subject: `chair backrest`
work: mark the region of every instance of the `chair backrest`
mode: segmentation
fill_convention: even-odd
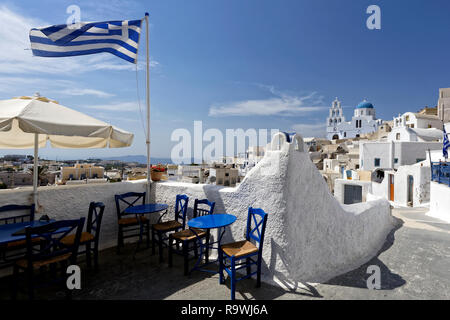
[[[186,216],[188,205],[189,197],[186,195],[178,195],[176,196],[175,213],[175,220],[179,222],[179,219],[183,220],[181,221],[183,229],[185,228]]]
[[[215,202],[211,202],[207,199],[203,199],[199,200],[200,199],[195,199],[194,206],[193,214],[193,218],[206,215],[213,214],[215,205]],[[204,205],[203,207],[199,207],[199,205]],[[209,208],[204,208],[207,207]]]
[[[13,204],[11,205],[7,205],[0,207],[0,214],[3,213],[7,212],[20,211],[27,211],[27,213],[23,213],[19,215],[14,215],[16,216],[9,215],[6,217],[0,217],[0,225],[4,224],[17,223],[24,222],[33,221],[35,217],[35,206],[34,204],[30,205],[17,205]]]
[[[124,213],[124,210],[128,208],[138,204],[138,202],[142,197],[142,202],[143,206],[145,204],[146,192],[139,193],[137,192],[128,192],[128,193],[117,195],[115,195],[115,200],[117,215],[118,219],[121,219]]]
[[[72,264],[75,264],[79,246],[81,235],[85,220],[83,216],[82,218],[73,220],[65,220],[57,221],[40,226],[35,227],[29,226],[25,228],[27,253],[26,257],[28,264],[28,268],[32,268],[34,261],[50,259],[54,257],[70,253],[70,260]],[[73,232],[75,233],[75,238],[73,244],[69,245],[62,244],[61,239]],[[37,247],[32,240],[37,237],[41,239],[41,245]]]
[[[88,218],[87,223],[87,227],[86,229],[88,233],[94,234],[95,238],[95,242],[98,242],[100,231],[101,224],[105,206],[102,202],[91,202],[89,206]]]
[[[263,211],[262,209],[249,207],[248,214],[246,234],[246,240],[249,241],[253,240],[257,242],[259,249],[260,253],[261,253],[263,245],[266,225],[268,214]]]

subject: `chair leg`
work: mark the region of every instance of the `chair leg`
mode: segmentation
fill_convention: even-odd
[[[33,271],[28,270],[26,271],[27,277],[27,284],[28,294],[29,300],[34,300],[34,286]]]
[[[231,267],[230,265],[231,271],[231,280],[230,278],[231,284],[231,300],[235,300],[235,293],[236,287],[235,289],[236,283],[236,274],[235,265],[235,261],[234,257],[232,257],[230,258],[231,262]]]
[[[224,268],[223,253],[221,249],[219,248],[219,281],[220,284],[224,284],[224,278],[223,274]]]
[[[86,255],[86,260],[87,266],[90,270],[92,266],[91,259],[91,245],[89,241],[87,244],[86,242],[86,249],[85,247]]]
[[[171,235],[169,235],[169,239],[168,246],[169,244],[168,251],[168,267],[172,267],[173,263],[173,250],[174,240]]]
[[[147,250],[150,246],[150,225],[148,221],[146,223],[146,240]]]
[[[248,277],[251,273],[251,268],[250,263],[251,261],[248,257],[246,260],[247,267],[246,268],[247,275]]]
[[[257,282],[256,286],[257,288],[261,287],[261,262],[262,258],[260,257],[258,257],[257,268]]]
[[[17,298],[18,285],[19,277],[19,268],[15,265],[14,264],[13,270],[12,285],[11,283],[12,291],[12,300],[16,300]]]
[[[198,253],[198,247],[197,240],[196,238],[193,242],[193,245],[194,255],[197,260],[199,254]]]
[[[151,232],[152,236],[152,255],[156,254],[155,253],[155,248],[156,250],[155,246],[156,244],[155,231],[152,226],[151,230],[152,228]]]
[[[94,267],[95,271],[98,271],[98,246],[97,242],[94,246],[93,252],[94,256]]]
[[[210,238],[209,229],[206,237],[205,252],[205,262],[208,263],[209,263],[209,246]]]
[[[68,288],[66,284],[67,284],[68,276],[68,274],[65,279],[64,284],[63,284],[65,287],[66,300],[71,300],[72,298],[72,290]]]
[[[117,250],[117,254],[120,254],[120,248],[123,242],[123,238],[122,240],[123,235],[123,231],[121,226],[119,224],[118,231],[118,235]]]
[[[189,272],[188,267],[189,262],[188,247],[188,241],[183,241],[182,246],[184,261],[184,275],[187,276]]]
[[[159,257],[159,262],[162,263],[163,261],[163,234],[160,232],[158,232],[158,241]]]

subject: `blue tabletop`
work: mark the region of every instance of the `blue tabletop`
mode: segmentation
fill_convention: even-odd
[[[155,203],[157,204],[152,204],[138,205],[125,209],[124,213],[127,214],[137,214],[154,213],[166,210],[168,209],[168,205],[166,204],[159,204]]]
[[[236,216],[229,214],[210,214],[212,215],[207,215],[199,217],[192,219],[188,222],[188,226],[193,228],[210,229],[224,227],[229,225],[235,222],[237,218]]]
[[[44,225],[54,221],[56,220],[44,221],[34,220],[36,221],[17,223],[0,225],[0,244],[5,244],[11,242],[22,240],[26,238],[25,234],[14,236],[13,234],[22,230],[26,227],[29,226],[35,227]]]

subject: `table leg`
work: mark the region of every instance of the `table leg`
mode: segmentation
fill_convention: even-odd
[[[210,235],[210,231],[211,230],[207,229],[206,240],[206,244],[205,261],[207,263],[209,263],[209,247]]]
[[[198,258],[194,266],[190,271],[189,274],[196,270],[208,272],[213,273],[218,273],[218,271],[214,271],[205,269],[202,269],[200,265],[204,255],[205,257],[205,262],[203,266],[219,261],[219,259],[209,262],[209,254],[208,249],[219,249],[221,241],[227,228],[223,227],[219,229],[219,234],[218,241],[211,243],[210,240],[210,231],[211,230],[207,229],[207,234],[205,243],[202,242],[202,240],[195,231],[196,230],[191,229],[196,236],[200,250]],[[217,243],[219,247],[215,248],[213,245]]]

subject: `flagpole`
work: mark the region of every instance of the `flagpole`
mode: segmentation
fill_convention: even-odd
[[[34,135],[34,159],[33,180],[33,204],[34,202],[36,212],[39,212],[38,203],[37,191],[39,175],[38,177],[38,167],[39,169],[38,158],[39,138],[39,136],[36,132]]]
[[[146,93],[147,115],[147,135],[146,139],[147,151],[147,199],[148,199],[147,203],[151,202],[150,201],[151,176],[151,170],[150,147],[150,82],[149,73],[150,69],[149,52],[149,13],[145,12],[146,30],[146,49],[147,47],[146,54],[146,77],[147,89]]]

